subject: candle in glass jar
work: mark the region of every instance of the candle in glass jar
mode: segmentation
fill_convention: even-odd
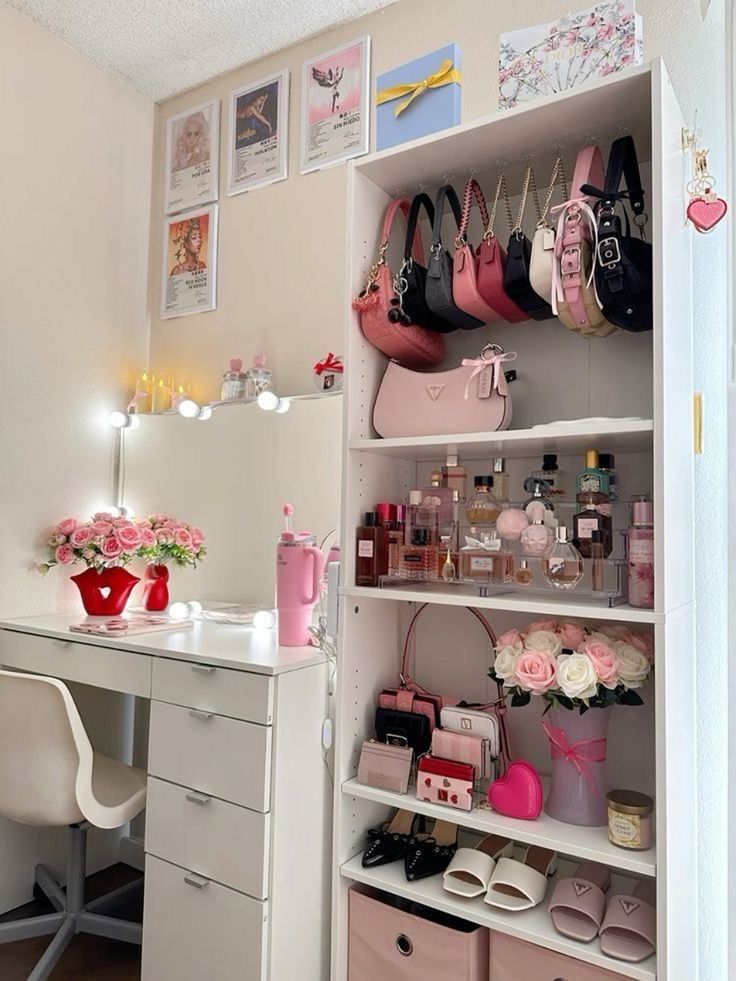
[[[653,840],[653,812],[654,802],[652,798],[645,794],[633,791],[613,790],[607,794],[609,840],[619,847],[635,850],[644,850],[651,847]]]

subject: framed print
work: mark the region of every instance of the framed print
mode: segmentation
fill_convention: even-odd
[[[164,218],[161,288],[161,317],[165,319],[214,310],[216,306],[217,214],[217,204],[212,204],[206,207]]]
[[[369,148],[370,35],[302,63],[301,118],[301,173],[307,173],[367,153]]]
[[[234,91],[230,95],[229,118],[228,165],[227,195],[233,195],[285,179],[287,175],[288,129],[288,69]]]
[[[219,112],[219,100],[214,99],[170,117],[166,121],[165,188],[165,213],[170,214],[218,200]]]

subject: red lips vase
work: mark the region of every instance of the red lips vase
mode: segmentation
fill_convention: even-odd
[[[141,580],[121,567],[117,566],[98,571],[90,567],[83,572],[70,578],[78,587],[86,613],[91,616],[119,616],[124,610],[133,588]]]

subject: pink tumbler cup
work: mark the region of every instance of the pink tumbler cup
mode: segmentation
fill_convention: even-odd
[[[277,546],[276,601],[278,616],[278,637],[280,645],[292,647],[305,646],[309,643],[313,609],[319,598],[325,560],[323,552],[317,547],[313,535],[283,532]]]

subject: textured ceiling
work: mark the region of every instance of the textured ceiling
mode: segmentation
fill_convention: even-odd
[[[236,67],[279,50],[336,25],[349,21],[388,5],[396,0],[222,0],[8,0],[9,5],[38,23],[137,90],[158,102]]]

